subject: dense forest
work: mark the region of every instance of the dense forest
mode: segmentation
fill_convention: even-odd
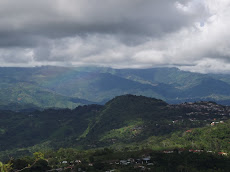
[[[32,110],[17,112],[4,110],[0,111],[0,158],[4,167],[9,166],[14,169],[22,169],[29,164],[37,164],[23,170],[26,171],[36,171],[35,168],[56,169],[61,168],[66,170],[67,166],[71,169],[75,168],[87,169],[87,171],[102,171],[116,169],[122,171],[134,169],[141,170],[135,165],[144,163],[143,170],[149,169],[168,171],[171,169],[182,171],[209,169],[226,171],[229,167],[220,165],[229,161],[228,156],[230,148],[230,107],[216,104],[215,102],[206,102],[184,103],[175,105],[171,105],[161,100],[142,96],[128,95],[115,97],[104,105],[88,105],[80,106],[74,109],[58,109]],[[139,162],[138,159],[148,158],[151,157],[148,163]],[[125,166],[121,160],[126,160],[132,158],[134,162],[125,162],[129,164]],[[40,157],[32,156],[35,151]],[[82,163],[74,163],[78,158]],[[192,162],[194,157],[196,157],[196,161]],[[202,164],[207,160],[207,165]],[[114,161],[118,161],[116,165]]]

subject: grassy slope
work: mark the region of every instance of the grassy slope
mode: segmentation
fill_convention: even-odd
[[[102,145],[109,145],[113,142],[129,143],[134,142],[139,142],[153,135],[164,135],[178,129],[173,126],[169,126],[168,123],[179,116],[184,114],[181,109],[175,110],[169,109],[164,101],[156,99],[140,96],[126,95],[124,96],[119,96],[115,98],[108,102],[100,112],[97,117],[95,123],[90,126],[90,130],[86,138],[93,141],[96,141],[95,144]]]

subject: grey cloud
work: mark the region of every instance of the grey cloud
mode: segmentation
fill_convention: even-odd
[[[144,0],[45,0],[34,1],[28,0],[14,1],[12,0],[2,0],[0,3],[0,62],[1,66],[25,66],[48,65],[76,66],[81,65],[90,65],[107,66],[119,68],[131,67],[134,68],[141,68],[161,66],[177,66],[185,70],[204,72],[216,71],[224,69],[226,72],[230,62],[230,51],[229,47],[230,43],[228,39],[230,35],[228,29],[230,25],[229,19],[230,15],[229,9],[230,3],[226,0],[218,1],[218,7],[215,0]],[[225,64],[224,68],[220,67]]]
[[[33,53],[31,49],[17,48],[10,48],[12,49],[5,48],[1,48],[0,51],[0,64],[1,62],[2,66],[6,66],[3,64],[10,63],[11,65],[15,64],[17,64],[24,63],[22,64],[30,63],[33,59],[32,55]]]
[[[34,44],[38,43],[36,39],[33,39],[34,36],[43,36],[50,39],[75,36],[75,35],[84,36],[84,35],[97,33],[104,34],[115,34],[120,37],[120,41],[129,42],[135,36],[134,42],[138,40],[137,37],[139,36],[141,40],[145,36],[159,37],[167,33],[173,32],[181,27],[191,24],[191,20],[193,20],[194,16],[184,14],[178,11],[175,7],[175,0],[156,0],[152,1],[134,0],[118,0],[114,1],[110,0],[94,0],[90,1],[86,0],[80,0],[76,1],[72,0],[52,0],[48,1],[44,0],[37,1],[23,0],[19,1],[7,0],[3,0],[0,4],[0,36],[4,35],[0,44],[3,46],[9,46],[10,44],[13,46],[23,46],[28,44],[28,40],[32,40],[29,44]],[[24,37],[25,42],[22,41]]]

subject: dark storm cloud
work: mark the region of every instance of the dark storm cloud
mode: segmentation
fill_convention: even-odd
[[[158,37],[166,33],[172,32],[183,26],[190,24],[193,17],[182,13],[175,8],[175,0],[156,0],[152,1],[132,0],[99,0],[80,0],[76,1],[52,0],[42,0],[38,1],[24,0],[19,1],[5,0],[0,3],[0,14],[1,18],[0,25],[0,45],[4,46],[21,46],[39,43],[39,41],[33,38],[39,36],[49,38],[51,39],[63,37],[69,37],[77,35],[82,36],[95,33],[115,34],[123,41],[130,41],[128,39],[132,40],[132,37],[135,36],[134,41],[140,36],[140,41],[145,36]]]

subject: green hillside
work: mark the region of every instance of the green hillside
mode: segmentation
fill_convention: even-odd
[[[96,171],[100,172],[112,169],[116,169],[120,171],[138,171],[142,170],[167,171],[189,171],[193,172],[198,171],[229,171],[229,166],[224,165],[229,163],[230,144],[230,107],[216,104],[215,102],[207,102],[185,103],[177,105],[170,105],[160,99],[131,95],[130,94],[116,97],[109,101],[104,105],[88,105],[80,106],[74,109],[48,109],[41,111],[26,111],[22,112],[4,111],[0,110],[0,161],[5,162],[11,157],[15,158],[10,160],[13,169],[21,169],[36,161],[36,165],[29,167],[27,171],[46,171],[50,169],[61,169],[68,172],[72,166],[76,172],[79,168],[89,171]],[[41,159],[36,159],[36,155],[40,155]],[[35,153],[33,158],[33,153],[38,151],[44,153]],[[143,159],[150,159],[147,162]]]
[[[72,109],[80,105],[88,104],[92,104],[92,102],[86,100],[71,96],[62,95],[50,89],[45,88],[40,86],[40,84],[53,77],[56,77],[65,70],[61,68],[50,68],[47,72],[47,68],[0,68],[0,76],[1,74],[0,83],[0,109],[17,110],[29,109],[31,108],[35,109],[56,108],[68,108]]]
[[[184,145],[189,144],[195,148],[201,148],[207,150],[219,151],[224,152],[229,152],[230,150],[230,121],[226,121],[225,123],[216,124],[215,126],[210,126],[202,128],[199,128],[195,129],[188,133],[176,142],[180,143],[178,144]],[[175,141],[176,139],[174,138],[173,140]],[[191,143],[192,141],[193,145]]]
[[[50,142],[50,147],[55,148],[56,146],[61,147],[72,146],[78,137],[87,129],[90,122],[94,117],[95,113],[100,110],[101,106],[99,105],[90,105],[86,106],[80,106],[77,108],[72,110],[68,109],[61,109],[57,110],[49,109],[42,111],[24,112],[0,111],[0,141],[1,139],[0,151],[11,149],[22,148],[36,145],[37,144],[42,144],[45,142]]]
[[[0,149],[0,156],[8,154],[15,155],[27,154],[34,151],[56,149],[63,147],[73,147],[79,149],[88,149],[104,147],[111,147],[119,150],[125,147],[132,150],[146,148],[150,148],[156,150],[180,148],[188,148],[224,151],[229,151],[229,148],[225,146],[228,141],[228,128],[230,123],[225,121],[229,119],[230,107],[220,105],[210,102],[185,103],[177,105],[170,105],[161,100],[142,96],[128,95],[115,97],[104,105],[90,105],[80,106],[72,110],[68,109],[49,109],[41,111],[28,111],[22,112],[4,111],[0,111],[0,138],[1,142]],[[212,128],[210,132],[210,123],[214,121],[218,122],[223,121],[223,123]],[[211,138],[214,138],[214,143],[210,142]],[[215,131],[219,130],[215,136]],[[221,128],[218,126],[226,126]],[[200,128],[209,125],[205,128]]]
[[[113,139],[119,139],[120,136],[123,137],[119,132],[123,132],[123,134],[130,134],[125,138],[131,141],[132,134],[136,132],[126,133],[135,128],[140,128],[139,134],[143,131],[150,122],[154,122],[159,121],[163,119],[170,120],[170,118],[175,117],[172,110],[171,112],[167,107],[166,108],[167,104],[161,100],[154,99],[141,96],[126,95],[117,97],[106,103],[104,108],[101,111],[90,131],[88,136],[96,137],[102,140],[108,139],[112,139],[113,135],[115,137]],[[147,136],[147,134],[144,135]]]
[[[134,69],[128,69],[114,70],[115,74],[133,80],[144,83],[157,84],[161,83],[174,86],[174,87],[179,88],[183,90],[190,88],[197,85],[201,82],[201,80],[208,77],[209,76],[197,73],[182,71],[176,68],[153,68],[151,69],[138,69],[140,70]]]

